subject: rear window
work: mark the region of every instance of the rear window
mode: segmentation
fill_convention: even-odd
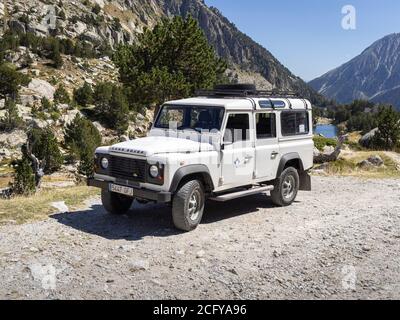
[[[286,136],[307,135],[310,131],[309,124],[309,112],[283,112],[281,115],[281,120],[282,136]]]

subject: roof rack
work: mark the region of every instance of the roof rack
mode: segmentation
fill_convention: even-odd
[[[199,90],[195,93],[199,96],[214,97],[245,97],[270,98],[274,97],[285,98],[295,98],[299,96],[295,93],[290,91],[268,90],[257,90],[254,85],[246,84],[240,84],[236,85],[219,85],[214,88],[214,90]]]

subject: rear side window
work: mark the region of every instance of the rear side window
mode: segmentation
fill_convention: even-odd
[[[308,112],[282,112],[281,117],[281,121],[282,135],[285,136],[305,135],[310,132],[309,123],[309,116]]]
[[[276,118],[275,114],[271,113],[260,113],[256,115],[256,125],[257,139],[264,139],[275,138],[276,136]]]

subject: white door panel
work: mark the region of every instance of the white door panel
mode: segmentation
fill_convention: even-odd
[[[277,137],[274,139],[262,140],[258,140],[256,146],[256,179],[266,178],[266,180],[271,180],[275,179],[281,157],[280,150]]]
[[[255,165],[255,151],[252,146],[248,147],[239,144],[242,143],[237,143],[230,146],[226,146],[224,151],[222,153],[222,169],[223,185],[227,187],[234,187],[243,185],[247,183],[251,183],[253,177]]]

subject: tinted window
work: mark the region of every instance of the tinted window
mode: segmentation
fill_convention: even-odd
[[[276,137],[276,118],[275,114],[271,113],[260,113],[256,115],[256,123],[257,139],[265,139],[272,138]]]
[[[233,142],[246,141],[250,140],[249,125],[250,124],[249,119],[249,114],[231,114],[229,117],[225,134],[225,141]]]
[[[309,133],[309,117],[308,112],[283,112],[281,115],[281,120],[282,134],[283,136],[300,135],[304,135]]]

